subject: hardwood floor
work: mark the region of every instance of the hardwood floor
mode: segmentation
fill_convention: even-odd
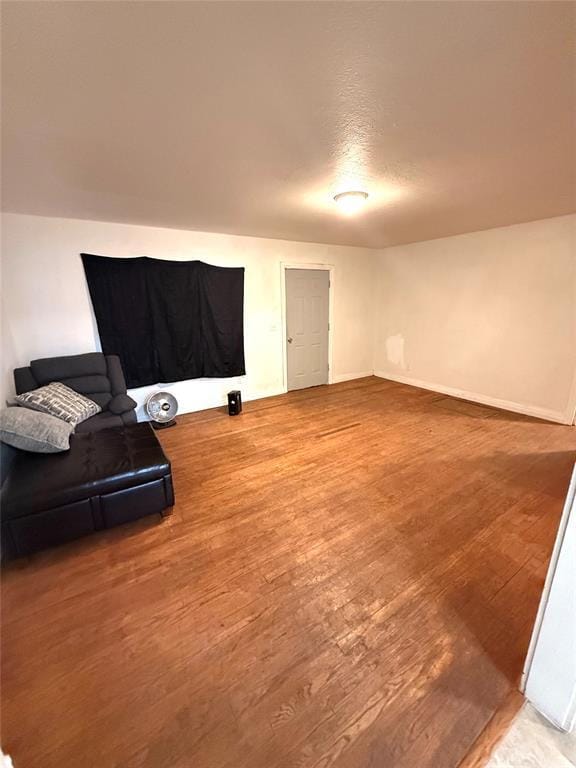
[[[518,682],[573,462],[576,445],[575,429],[486,408],[372,377],[246,404],[239,418],[218,409],[180,417],[176,428],[158,433],[173,464],[177,503],[171,518],[152,518],[14,563],[3,569],[3,666],[2,747],[23,768],[456,768]]]

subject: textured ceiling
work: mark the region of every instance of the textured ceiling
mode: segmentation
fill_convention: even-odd
[[[567,213],[576,209],[575,3],[552,2],[167,2],[3,2],[3,209],[12,211],[374,247],[439,237]],[[331,200],[334,194],[352,186],[370,192],[367,211],[355,219],[343,218]]]

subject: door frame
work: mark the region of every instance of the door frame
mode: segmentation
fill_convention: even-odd
[[[572,658],[576,641],[576,630],[574,626],[574,601],[572,597],[572,574],[567,566],[571,553],[571,547],[576,526],[576,464],[572,474],[543,590],[521,679],[520,690],[536,709],[558,728],[566,732],[572,730],[576,719],[576,677],[572,668],[564,663],[565,675],[559,676],[557,659],[568,660]],[[566,628],[563,633],[557,632],[557,625],[564,622]]]
[[[281,300],[281,317],[282,351],[283,385],[283,392],[288,392],[287,370],[288,366],[287,355],[287,340],[286,271],[295,269],[302,270],[321,270],[329,272],[328,319],[328,384],[333,384],[333,339],[334,321],[333,317],[334,293],[334,265],[328,264],[324,264],[280,262]]]

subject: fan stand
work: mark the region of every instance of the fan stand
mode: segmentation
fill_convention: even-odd
[[[166,422],[161,422],[151,421],[152,427],[156,430],[164,429],[170,427],[175,426],[177,422],[176,421],[175,419],[170,420],[172,421]]]

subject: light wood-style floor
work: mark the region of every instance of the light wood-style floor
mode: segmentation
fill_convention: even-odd
[[[246,404],[240,418],[215,410],[181,417],[177,427],[158,434],[173,462],[177,502],[171,519],[150,518],[7,566],[3,572],[3,668],[2,747],[23,768],[456,768],[518,682],[576,449],[575,429],[489,409],[373,377]]]

